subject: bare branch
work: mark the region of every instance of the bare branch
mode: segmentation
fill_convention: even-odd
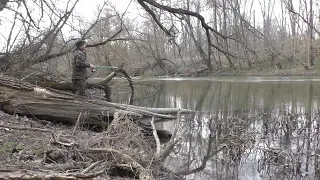
[[[166,29],[161,23],[154,12],[144,3],[146,1],[142,0],[138,0],[139,4],[152,16],[154,20],[158,25],[168,36],[172,36],[169,30]]]
[[[317,29],[312,23],[311,25],[307,19],[306,19],[300,14],[295,11],[293,10],[295,9],[289,9],[289,13],[290,12],[298,16],[307,24],[308,24],[308,26],[312,28],[318,35],[320,35],[320,31],[318,30]]]
[[[86,39],[87,34],[94,28],[97,24],[98,23],[101,21],[100,17],[103,10],[107,3],[105,1],[102,7],[101,7],[99,11],[95,21],[94,20],[94,24],[93,22],[92,24],[86,31],[82,36],[81,39]]]
[[[154,157],[155,155],[155,159],[159,159],[160,154],[161,150],[160,142],[159,138],[157,134],[157,132],[154,122],[154,117],[153,115],[151,122],[152,129],[153,131],[153,135],[155,139],[156,143],[156,151]]]
[[[29,13],[29,9],[25,1],[26,0],[22,0],[22,2],[27,13],[28,19],[29,17],[30,23],[31,21],[33,25],[39,29],[39,28],[31,16],[30,11]]]
[[[180,8],[173,8],[169,6],[165,6],[158,3],[153,0],[138,0],[139,3],[139,5],[140,3],[143,7],[147,5],[143,5],[141,4],[146,4],[143,2],[146,2],[153,6],[158,8],[161,9],[165,10],[171,13],[178,14],[183,15],[181,14],[188,15],[195,17],[200,20],[202,27],[211,31],[225,39],[226,38],[228,38],[228,36],[226,36],[220,33],[215,29],[209,26],[205,21],[204,17],[199,14],[192,11],[187,10]],[[171,32],[164,32],[169,33],[168,35],[170,35],[170,33]],[[148,13],[150,12],[148,11],[147,11]],[[150,9],[149,6],[148,8]],[[154,20],[156,20],[155,18]]]
[[[88,47],[95,47],[99,46],[104,45],[108,42],[110,41],[115,37],[122,32],[122,28],[120,29],[116,32],[116,33],[106,40],[105,41],[93,44],[88,44],[87,48]]]

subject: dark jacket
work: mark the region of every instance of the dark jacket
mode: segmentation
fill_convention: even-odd
[[[77,50],[74,50],[73,67],[72,79],[80,79],[84,80],[87,79],[87,72],[86,68],[90,68],[90,64],[86,62],[86,52],[79,49],[75,49]]]

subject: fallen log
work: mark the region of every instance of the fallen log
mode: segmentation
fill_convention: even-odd
[[[152,129],[151,124],[146,122],[145,120],[155,117],[160,120],[165,119],[175,119],[174,115],[168,114],[182,111],[178,109],[165,109],[149,108],[151,109],[136,106],[112,103],[102,100],[94,100],[79,96],[66,92],[53,89],[47,89],[10,77],[2,76],[0,79],[0,109],[6,113],[23,115],[56,122],[61,122],[69,124],[76,124],[80,113],[82,125],[94,126],[97,127],[103,127],[109,124],[113,120],[113,116],[116,112],[120,115],[128,116],[141,127],[152,134]],[[162,130],[157,130],[160,139],[170,139],[171,135],[168,131]],[[191,112],[188,110],[181,110],[184,112]],[[140,122],[140,118],[144,120]]]

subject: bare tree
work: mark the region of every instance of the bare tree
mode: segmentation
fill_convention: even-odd
[[[4,52],[1,52],[2,71],[12,74],[18,71],[24,70],[33,65],[45,62],[54,58],[63,56],[72,51],[74,40],[88,38],[89,33],[97,23],[101,21],[101,13],[106,5],[107,1],[101,6],[94,22],[93,22],[83,30],[79,30],[69,21],[70,17],[76,19],[73,14],[73,11],[80,0],[69,0],[66,4],[66,8],[63,10],[58,8],[53,2],[45,0],[27,1],[21,0],[23,1],[14,1],[6,3],[6,6],[1,10],[5,9],[10,12],[14,12],[14,19],[11,30],[7,38],[7,44]],[[65,40],[63,37],[62,29],[66,27],[75,30],[80,34],[77,38],[73,38]],[[89,47],[97,47],[105,44],[118,35],[122,30],[121,25],[116,32],[108,38],[101,41],[89,45]],[[23,28],[16,34],[12,33],[16,28],[16,21],[22,24]],[[36,8],[36,13],[30,10]],[[20,39],[24,39],[21,41],[17,41]],[[40,17],[36,14],[41,14]]]
[[[161,23],[157,15],[153,12],[149,6],[155,7],[166,11],[167,12],[182,16],[191,16],[197,18],[201,23],[201,25],[205,32],[207,40],[208,46],[207,51],[208,56],[205,60],[206,65],[211,73],[212,71],[213,73],[212,54],[212,48],[216,49],[224,54],[228,57],[236,57],[230,53],[226,50],[217,46],[216,45],[212,43],[212,36],[218,36],[224,39],[228,39],[229,35],[225,35],[221,33],[217,30],[209,25],[208,24],[205,20],[205,18],[198,13],[188,10],[180,8],[175,8],[168,6],[166,6],[151,0],[138,0],[138,3],[152,16],[154,20],[163,31],[170,37],[172,37],[172,32]]]
[[[309,16],[309,24],[308,22],[309,28],[308,27],[309,33],[309,42],[310,40],[309,49],[309,58],[308,63],[310,67],[314,65],[313,47],[314,31],[313,29],[314,25],[313,20],[314,16],[313,9],[313,0],[310,0],[310,4],[309,7],[310,5]]]

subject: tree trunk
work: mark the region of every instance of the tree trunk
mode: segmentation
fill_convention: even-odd
[[[314,39],[313,30],[313,25],[314,27],[313,18],[313,2],[314,1],[310,0],[310,6],[309,23],[309,42],[310,40],[309,49],[309,64],[308,62],[310,69],[314,64],[313,47],[313,37]]]

